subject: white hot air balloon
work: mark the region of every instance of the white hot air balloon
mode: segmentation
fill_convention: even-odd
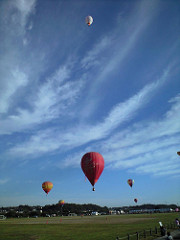
[[[88,26],[89,26],[93,23],[93,19],[92,16],[87,16],[85,20]]]

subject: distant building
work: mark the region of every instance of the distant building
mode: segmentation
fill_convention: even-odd
[[[100,214],[97,212],[92,212],[91,215],[96,215],[96,216]]]
[[[171,208],[163,208],[159,209],[135,209],[129,210],[130,215],[131,214],[142,213],[164,213],[171,212],[174,210]]]
[[[115,210],[110,210],[109,213],[111,215],[116,215],[117,213],[117,211]]]
[[[25,212],[23,211],[16,211],[16,213],[23,214]]]
[[[122,210],[121,210],[117,212],[119,212],[119,214],[124,214],[126,213]]]

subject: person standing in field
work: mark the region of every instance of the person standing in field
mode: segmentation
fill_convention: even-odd
[[[166,230],[164,226],[163,225],[161,226],[160,227],[161,236],[165,236],[166,234]]]
[[[177,227],[178,227],[179,229],[180,225],[178,218],[176,218],[175,221]]]

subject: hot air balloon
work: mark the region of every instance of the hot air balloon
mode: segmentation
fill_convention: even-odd
[[[180,157],[180,151],[179,151],[177,153]]]
[[[59,205],[63,206],[65,203],[65,201],[64,200],[60,200],[59,203]]]
[[[93,189],[91,190],[95,191],[94,185],[98,180],[103,171],[104,167],[104,161],[103,157],[100,153],[94,152],[88,152],[82,157],[81,162],[81,167],[85,175],[86,176],[93,187]]]
[[[47,182],[43,182],[42,187],[43,189],[46,193],[47,194],[50,192],[53,187],[53,183],[52,182],[46,181]]]
[[[136,198],[135,197],[134,202],[137,203],[138,199]]]
[[[132,188],[133,184],[134,184],[134,180],[132,179],[128,179],[127,183],[128,183],[131,188]]]
[[[86,22],[89,27],[93,22],[93,20],[92,16],[87,16],[85,19]]]
[[[63,207],[65,203],[65,201],[63,200],[59,200],[59,202],[58,202],[61,207],[61,215],[63,215]]]

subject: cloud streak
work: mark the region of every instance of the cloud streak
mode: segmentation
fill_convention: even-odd
[[[0,64],[0,72],[1,76],[0,87],[0,113],[7,114],[11,106],[14,99],[15,94],[28,84],[29,78],[24,70],[22,70],[22,64],[25,69],[25,61],[23,61],[22,40],[25,35],[26,29],[26,25],[28,21],[29,16],[35,11],[35,7],[36,1],[34,0],[27,1],[21,0],[16,0],[14,1],[2,1],[1,6],[0,4],[1,10],[1,14],[0,19],[1,25],[0,25],[3,38],[2,39],[0,47],[0,53],[1,57]]]
[[[11,134],[14,132],[25,131],[23,130],[29,129],[37,125],[42,124],[58,117],[61,115],[65,115],[68,111],[68,107],[75,103],[79,93],[83,85],[83,80],[73,81],[69,81],[69,76],[70,72],[66,66],[61,66],[57,71],[40,86],[37,86],[37,90],[33,91],[33,95],[30,96],[27,100],[27,105],[30,107],[25,109],[18,107],[15,114],[11,115],[7,118],[1,121],[0,134]],[[18,84],[22,87],[21,80],[22,79],[16,78],[17,83],[15,88],[18,88]],[[23,75],[25,80],[26,76]]]
[[[2,185],[6,184],[9,180],[10,179],[5,178],[7,179],[0,179],[0,185]]]
[[[103,139],[112,134],[114,130],[118,127],[120,127],[122,123],[130,121],[137,113],[141,108],[145,106],[155,93],[157,89],[161,86],[168,77],[168,73],[166,71],[159,80],[153,83],[146,86],[142,89],[135,95],[123,103],[120,103],[115,106],[105,118],[102,122],[98,123],[95,125],[87,125],[82,124],[78,125],[77,124],[73,127],[65,130],[66,131],[59,131],[56,127],[38,131],[36,135],[32,135],[28,141],[17,145],[8,151],[14,156],[30,156],[32,157],[46,153],[56,151],[63,150],[63,151],[76,148],[84,145],[93,141],[98,141]]]
[[[67,59],[46,69],[50,63],[47,59],[51,56],[49,48],[44,43],[41,50],[37,49],[38,43],[33,45],[26,37],[27,32],[32,31],[34,27],[33,22],[28,19],[35,12],[36,0],[28,1],[19,0],[7,5],[11,6],[4,17],[6,40],[2,44],[0,51],[3,55],[0,70],[3,81],[0,82],[0,135],[9,135],[14,136],[23,132],[20,142],[16,143],[11,147],[8,146],[3,155],[8,159],[21,159],[41,157],[47,154],[66,153],[70,150],[77,152],[64,159],[61,167],[79,166],[79,156],[86,150],[92,150],[101,151],[109,168],[127,169],[136,173],[150,173],[154,175],[177,174],[176,166],[179,166],[175,157],[171,157],[177,146],[179,141],[178,135],[180,130],[178,121],[180,104],[179,95],[170,100],[171,108],[160,119],[137,121],[139,112],[146,108],[161,89],[169,80],[175,67],[171,64],[163,71],[159,68],[158,73],[162,73],[159,78],[154,78],[147,84],[148,79],[144,80],[146,85],[139,84],[132,95],[124,101],[117,97],[115,102],[111,105],[109,110],[104,110],[103,117],[97,119],[96,110],[105,96],[100,94],[104,83],[110,82],[119,84],[118,87],[123,86],[125,79],[121,78],[117,81],[111,80],[115,71],[118,77],[126,59],[130,58],[132,53],[136,48],[138,42],[146,31],[146,27],[153,22],[153,17],[157,14],[158,5],[156,1],[151,4],[143,2],[137,4],[135,11],[126,18],[121,18],[121,28],[118,23],[111,32],[106,33],[94,42],[93,47],[81,56],[72,56],[68,53]],[[163,162],[164,156],[161,152],[165,152],[167,166],[160,172]],[[31,49],[30,56],[25,63],[26,51]],[[122,127],[130,124],[125,131]],[[11,45],[15,38],[17,43]],[[10,33],[8,29],[8,23],[10,23]],[[75,60],[70,62],[70,57]],[[12,9],[15,13],[12,17]],[[6,17],[11,16],[10,20]]]
[[[113,136],[107,141],[102,142],[98,147],[99,147],[106,157],[106,161],[111,168],[127,169],[132,172],[137,173],[149,173],[160,176],[158,175],[178,174],[177,168],[180,167],[179,159],[177,158],[176,153],[180,140],[179,136],[180,130],[180,125],[176,122],[180,117],[180,97],[179,95],[169,102],[173,104],[170,110],[166,113],[164,117],[160,120],[145,122],[136,123],[127,129]]]
[[[179,135],[180,131],[180,126],[176,119],[180,119],[180,95],[178,95],[170,100],[171,107],[162,118],[157,120],[144,122],[144,121],[134,124],[126,129],[113,134],[105,140],[99,141],[92,143],[82,151],[80,151],[70,157],[67,157],[62,164],[57,164],[58,167],[63,168],[61,167],[79,166],[80,157],[87,151],[96,151],[103,154],[106,164],[106,168],[110,168],[123,170],[125,169],[134,174],[150,174],[156,176],[163,176],[168,175],[179,176],[179,171],[180,167],[179,158],[176,154],[180,139]]]
[[[98,96],[98,93],[103,84],[111,80],[113,85],[112,75],[118,70],[119,71],[123,66],[124,62],[132,53],[133,49],[135,49],[138,41],[148,25],[152,21],[153,17],[156,13],[155,9],[158,9],[158,5],[157,2],[153,1],[152,4],[148,4],[145,2],[141,2],[137,4],[136,9],[133,13],[131,17],[127,19],[121,19],[121,24],[119,24],[119,19],[118,19],[116,28],[101,38],[87,54],[81,62],[82,66],[83,67],[97,70],[93,71],[93,76],[88,78],[97,80],[93,81],[89,89],[86,97],[85,106],[81,113],[84,119],[85,118],[89,117],[97,106],[100,99],[97,97],[95,101],[90,101],[96,93]]]

